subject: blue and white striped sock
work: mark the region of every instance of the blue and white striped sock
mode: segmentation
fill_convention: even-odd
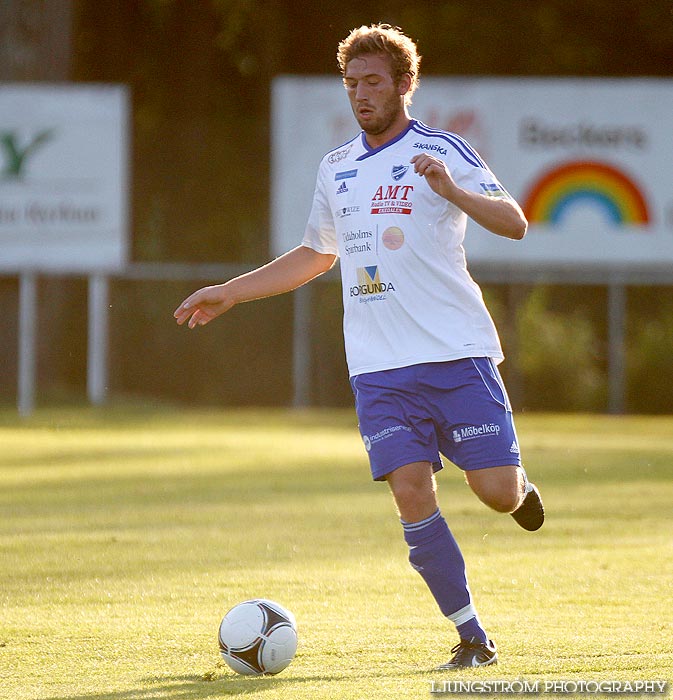
[[[479,621],[476,611],[472,603],[466,576],[464,558],[439,509],[422,521],[411,523],[402,520],[405,540],[410,548],[409,560],[413,568],[418,571],[428,586],[442,613],[454,622],[462,640],[475,638],[483,642],[487,641],[487,636]]]

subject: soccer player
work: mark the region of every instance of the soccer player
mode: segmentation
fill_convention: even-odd
[[[236,304],[293,290],[333,267],[339,256],[342,279],[346,354],[358,420],[374,480],[387,481],[398,510],[411,564],[422,576],[444,615],[455,624],[460,638],[443,670],[497,663],[497,650],[481,624],[468,586],[462,554],[439,509],[434,473],[442,467],[440,453],[464,471],[467,482],[479,499],[497,512],[510,513],[518,524],[531,532],[543,525],[544,511],[538,489],[527,480],[522,464],[510,403],[496,365],[504,358],[498,336],[479,289],[467,271],[463,243],[468,216],[493,233],[515,240],[523,238],[528,225],[520,208],[471,146],[458,135],[432,128],[410,117],[409,106],[418,83],[419,57],[415,43],[397,28],[382,24],[354,29],[337,47],[344,87],[361,133],[326,155],[320,163],[312,208],[301,245],[267,264],[223,284],[202,288],[187,298],[174,313],[178,323],[193,328],[206,324]]]

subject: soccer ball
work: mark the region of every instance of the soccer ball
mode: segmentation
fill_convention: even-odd
[[[240,603],[227,612],[221,622],[218,635],[220,654],[230,668],[240,674],[247,675],[277,674],[288,666],[293,659],[297,648],[296,622],[293,614],[275,602],[263,599],[255,599]]]

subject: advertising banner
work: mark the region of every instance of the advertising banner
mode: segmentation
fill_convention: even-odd
[[[469,261],[535,267],[587,264],[610,267],[673,264],[673,140],[670,121],[673,113],[673,81],[668,79],[584,79],[452,78],[424,77],[410,107],[411,115],[431,126],[460,134],[477,150],[501,182],[523,207],[529,222],[529,233],[523,241],[514,242],[492,235],[470,221],[465,243]],[[275,81],[273,93],[273,254],[279,254],[300,243],[311,203],[318,163],[324,154],[353,137],[359,131],[339,78],[283,76]]]
[[[128,97],[124,86],[78,85],[0,84],[0,271],[34,270],[39,271],[75,271],[116,270],[125,266],[127,259]]]

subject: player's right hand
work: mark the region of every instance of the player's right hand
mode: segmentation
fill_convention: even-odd
[[[187,320],[189,329],[205,325],[234,306],[235,302],[227,292],[225,285],[215,285],[200,289],[186,298],[174,312],[178,325],[183,325]]]

